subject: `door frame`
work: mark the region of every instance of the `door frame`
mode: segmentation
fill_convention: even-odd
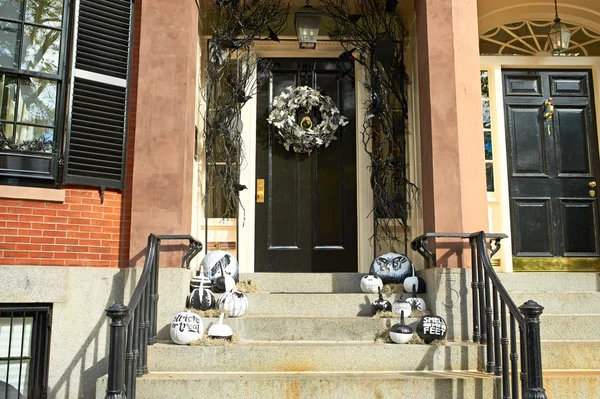
[[[592,75],[592,87],[593,85],[596,128],[600,152],[600,125],[599,121],[600,111],[600,57],[587,57],[525,56],[521,57],[511,56],[480,56],[480,68],[490,71],[488,76],[490,92],[492,127],[492,141],[494,164],[495,193],[487,192],[490,231],[511,233],[510,216],[510,204],[508,184],[508,164],[506,144],[506,133],[502,74],[502,69],[546,69],[567,70],[571,69],[590,70]],[[511,240],[503,240],[501,250],[497,256],[501,261],[500,269],[505,272],[513,272],[512,257],[512,247]]]
[[[242,133],[245,162],[241,166],[240,181],[251,183],[247,185],[248,189],[240,192],[240,201],[245,211],[240,208],[238,227],[238,257],[240,261],[240,273],[254,273],[255,228],[256,166],[256,123],[257,101],[255,96],[242,107],[243,134]],[[357,262],[357,272],[366,274],[373,258],[373,246],[370,238],[373,234],[373,193],[370,185],[369,156],[363,148],[360,133],[366,110],[363,105],[368,97],[367,91],[360,82],[360,77],[364,74],[362,66],[355,62],[356,133],[357,142],[356,149],[357,192]],[[269,42],[258,42],[253,47],[253,51],[259,56],[265,58],[337,58],[344,50],[339,42],[327,41],[319,41],[316,50],[302,50],[298,48],[297,39],[291,40],[282,39],[281,43]]]

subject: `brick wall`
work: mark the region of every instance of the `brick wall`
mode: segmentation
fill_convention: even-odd
[[[123,248],[122,232],[123,219],[128,217],[122,208],[122,194],[110,191],[105,192],[103,205],[101,204],[98,190],[74,187],[66,189],[65,203],[57,203],[40,201],[0,199],[0,264],[9,265],[91,266],[116,267],[127,264],[128,253]]]

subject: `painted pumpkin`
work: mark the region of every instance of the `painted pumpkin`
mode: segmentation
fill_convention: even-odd
[[[170,336],[173,342],[177,344],[186,345],[201,338],[204,332],[204,328],[202,320],[199,315],[188,311],[179,313],[174,318],[170,327]]]
[[[375,314],[379,312],[388,312],[392,310],[392,306],[390,302],[384,299],[381,292],[381,291],[380,287],[378,291],[380,297],[376,300],[372,302],[372,308],[373,314]]]
[[[207,334],[210,338],[217,339],[222,339],[231,340],[233,333],[231,328],[227,325],[223,324],[224,314],[225,313],[221,313],[219,319],[217,323],[212,325],[208,330]]]
[[[445,320],[439,316],[426,316],[421,318],[417,326],[417,334],[428,344],[436,340],[440,340],[444,339],[446,335],[447,327]]]
[[[416,296],[417,291],[416,290],[416,286],[413,286],[413,290],[412,295],[411,297],[406,299],[405,301],[409,303],[411,306],[412,311],[422,311],[426,310],[426,305],[424,300],[423,299]]]
[[[401,319],[400,323],[395,324],[390,328],[389,333],[390,338],[394,343],[404,344],[408,343],[411,339],[414,333],[413,329],[409,326],[405,324],[404,317],[404,312],[401,312]]]
[[[419,282],[418,278],[417,276],[416,278],[414,265],[411,265],[411,267],[412,275],[408,277],[405,278],[403,284],[403,288],[406,293],[411,293],[413,289],[413,285],[414,287],[415,285],[418,290]]]
[[[412,311],[412,309],[411,305],[407,302],[403,300],[396,300],[392,305],[392,311],[395,315],[400,316],[403,312],[406,317],[409,317]]]
[[[365,293],[377,293],[379,288],[380,290],[383,286],[383,282],[379,277],[371,275],[366,275],[361,278],[360,285],[361,291]]]
[[[228,292],[234,289],[236,284],[233,278],[225,272],[223,271],[223,267],[224,266],[220,265],[221,272],[219,276],[215,278],[213,286],[216,292],[223,293]]]
[[[408,277],[412,275],[412,262],[404,255],[391,252],[376,257],[370,267],[369,274],[380,277],[384,284],[401,284]]]
[[[190,282],[190,294],[194,289],[198,289],[202,284],[204,287],[204,289],[209,289],[209,291],[212,287],[212,283],[210,279],[202,274],[193,277],[192,278]]]
[[[218,302],[218,310],[226,313],[230,317],[239,317],[243,315],[246,311],[248,307],[248,300],[247,296],[243,292],[232,290],[227,292],[221,296]]]
[[[218,250],[207,253],[200,264],[205,276],[209,278],[213,284],[215,279],[225,273],[232,277],[236,283],[239,281],[239,268],[237,260],[228,252],[220,250]]]
[[[216,301],[213,293],[209,289],[205,289],[201,282],[200,288],[193,291],[188,297],[186,301],[186,307],[204,311],[215,307]]]

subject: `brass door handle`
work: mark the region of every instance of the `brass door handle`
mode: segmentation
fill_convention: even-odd
[[[554,107],[552,98],[548,98],[544,103],[545,108],[546,106],[547,112],[545,112],[544,117],[547,120],[553,119],[552,118],[554,111]]]
[[[592,181],[588,183],[588,186],[591,188],[595,188],[596,186],[597,185],[595,181]]]
[[[256,188],[256,202],[259,203],[264,203],[264,179],[257,179]]]

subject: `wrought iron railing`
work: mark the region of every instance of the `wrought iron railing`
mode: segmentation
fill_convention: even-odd
[[[502,399],[517,399],[521,397],[525,399],[547,399],[543,385],[539,318],[544,308],[531,300],[518,307],[511,298],[493,268],[490,259],[500,248],[500,241],[508,236],[501,234],[487,234],[479,232],[474,234],[458,233],[430,233],[420,236],[413,240],[411,247],[425,258],[426,264],[435,266],[435,255],[426,243],[429,238],[456,238],[469,240],[471,259],[473,321],[473,342],[485,345],[485,371],[502,378]],[[487,240],[491,240],[491,256],[488,252]]]
[[[108,374],[107,386],[105,399],[135,399],[136,391],[136,378],[148,373],[147,362],[147,347],[156,343],[157,328],[158,285],[160,245],[162,240],[189,240],[189,246],[181,259],[181,267],[189,269],[191,260],[202,250],[202,243],[190,235],[159,235],[149,234],[146,252],[146,257],[141,276],[127,307],[121,302],[116,302],[106,310],[107,316],[111,319]]]

